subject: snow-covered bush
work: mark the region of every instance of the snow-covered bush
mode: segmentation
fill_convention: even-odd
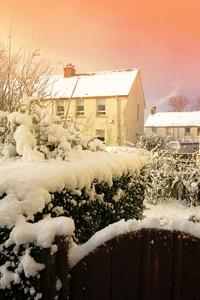
[[[47,299],[42,295],[42,291],[48,291],[47,287],[40,285],[46,281],[43,277],[43,282],[40,281],[41,271],[43,272],[42,276],[46,275],[51,281],[47,283],[55,286],[53,298],[51,299],[59,299],[60,289],[63,286],[60,282],[60,288],[56,288],[56,284],[59,278],[52,278],[52,273],[48,274],[48,272],[53,271],[49,268],[48,263],[51,266],[56,259],[57,255],[58,247],[55,240],[55,235],[63,237],[60,239],[65,241],[63,244],[65,247],[74,231],[74,225],[73,220],[66,218],[47,218],[33,224],[26,222],[25,218],[21,217],[12,230],[5,228],[1,230],[0,237],[0,299],[14,299],[18,300],[41,299]],[[61,274],[63,273],[58,271],[53,274]],[[63,280],[67,280],[65,275]],[[49,290],[53,290],[51,286]],[[68,235],[68,241],[66,238]]]
[[[164,145],[165,145],[165,141],[163,137],[161,137],[154,133],[151,133],[151,134],[147,136],[145,135],[141,136],[141,137],[136,147],[143,148],[149,151],[154,150],[152,151],[163,149]]]
[[[73,159],[72,151],[81,151],[82,149],[86,149],[94,151],[105,150],[105,146],[100,140],[89,137],[85,137],[71,126],[64,128],[63,123],[59,116],[52,114],[50,114],[48,110],[43,108],[42,105],[38,99],[33,97],[25,97],[20,100],[17,111],[10,113],[0,111],[0,154],[4,159],[22,157],[23,161],[34,162],[41,162],[51,158],[61,158],[64,160],[69,160]]]
[[[175,198],[183,200],[187,200],[188,203],[192,205],[197,205],[199,201],[200,175],[200,168],[198,164],[197,165],[196,155],[189,155],[181,154],[179,148],[175,149],[171,151],[163,144],[163,139],[158,137],[158,139],[155,134],[149,137],[142,138],[137,147],[148,150],[146,153],[148,163],[147,168],[147,180],[146,199],[150,202],[148,203],[156,204],[160,202],[167,202],[171,198]]]
[[[108,151],[116,153],[135,153],[138,151],[147,158],[147,164],[146,168],[147,178],[147,185],[145,195],[146,200],[151,204],[157,204],[161,202],[168,202],[172,198],[187,201],[189,205],[196,205],[200,203],[200,165],[197,161],[196,154],[191,155],[181,154],[179,143],[173,143],[173,147],[167,147],[163,138],[153,133],[149,136],[142,136],[140,140],[136,145],[129,143],[128,142],[126,147],[110,147]]]
[[[72,235],[76,225],[74,239],[78,243],[84,242],[94,233],[105,226],[121,219],[142,218],[144,194],[146,179],[144,171],[146,160],[143,156],[135,154],[111,154],[106,152],[103,143],[92,137],[86,137],[69,126],[64,127],[61,119],[51,114],[41,106],[39,100],[35,98],[22,98],[18,110],[12,113],[0,112],[0,252],[0,299],[38,299],[42,297],[38,284],[36,290],[35,282],[39,280],[41,274],[46,266],[42,262],[35,259],[42,249],[56,250],[54,243],[55,236]],[[62,287],[62,282],[58,285]]]
[[[86,151],[85,157],[72,162],[56,160],[50,160],[45,163],[22,163],[21,159],[13,162],[5,162],[1,165],[0,196],[0,289],[2,297],[14,299],[39,299],[40,290],[36,289],[34,283],[45,267],[43,263],[34,259],[35,255],[44,248],[53,247],[55,235],[70,235],[72,224],[66,225],[66,220],[73,218],[76,227],[75,232],[75,240],[81,242],[86,240],[99,229],[120,219],[142,218],[145,181],[145,176],[143,172],[146,162],[145,158],[139,155],[99,153]]]
[[[72,218],[75,223],[75,241],[79,243],[85,243],[93,234],[109,225],[122,219],[128,220],[134,218],[138,220],[143,218],[143,211],[144,207],[143,203],[144,197],[144,192],[146,184],[146,176],[142,170],[140,175],[130,176],[123,176],[117,179],[114,179],[112,186],[105,182],[99,183],[95,180],[93,181],[89,190],[83,188],[80,193],[75,194],[66,188],[62,192],[58,192],[51,194],[52,202],[47,204],[41,213],[36,214],[35,220],[41,220],[43,215],[51,214],[51,217],[66,216]]]

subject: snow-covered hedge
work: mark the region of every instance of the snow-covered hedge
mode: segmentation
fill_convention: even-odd
[[[32,280],[45,266],[34,260],[34,253],[40,251],[40,248],[52,247],[55,235],[71,235],[74,228],[73,221],[67,217],[72,217],[76,226],[76,236],[81,242],[87,240],[93,233],[109,224],[121,219],[142,218],[145,181],[145,177],[143,173],[143,169],[146,163],[144,157],[136,154],[114,154],[85,151],[81,156],[72,162],[57,160],[49,160],[44,163],[24,163],[20,160],[12,162],[1,161],[0,188],[0,262],[0,288],[5,297],[13,298],[14,292],[19,295],[17,299],[40,299],[32,287]]]
[[[71,236],[75,230],[75,241],[80,243],[90,238],[92,234],[108,225],[121,219],[142,219],[144,193],[146,178],[144,171],[146,164],[146,159],[139,154],[112,154],[98,150],[105,150],[104,145],[96,139],[85,137],[80,133],[69,127],[63,127],[60,119],[50,114],[40,106],[39,100],[32,98],[21,99],[19,110],[11,114],[0,112],[0,299],[40,299],[43,295],[33,287],[34,278],[39,278],[41,271],[45,268],[44,264],[35,260],[34,255],[39,253],[43,249],[50,248],[54,254],[57,250],[54,241],[56,235]]]
[[[52,201],[46,205],[42,212],[35,215],[35,220],[40,220],[44,214],[50,214],[51,217],[66,216],[72,218],[75,223],[75,240],[79,243],[85,242],[97,231],[119,220],[123,219],[127,220],[131,218],[142,219],[142,216],[144,207],[143,202],[146,183],[146,176],[143,169],[139,174],[134,174],[134,176],[129,174],[123,175],[118,178],[113,178],[112,185],[105,181],[99,182],[95,179],[88,188],[83,188],[79,191],[74,192],[69,189],[65,189],[60,192],[52,193],[51,194]]]

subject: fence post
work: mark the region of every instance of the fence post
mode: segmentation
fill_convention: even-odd
[[[47,300],[54,299],[65,300],[69,299],[69,278],[70,280],[68,261],[68,255],[70,240],[70,238],[63,236],[56,236],[53,245],[55,246],[52,248],[44,248],[38,253],[33,258],[39,263],[44,263],[45,267],[39,274],[39,276],[35,276],[33,286],[35,289],[36,293],[42,293],[42,299],[49,299]]]

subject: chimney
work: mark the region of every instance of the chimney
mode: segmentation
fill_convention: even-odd
[[[155,106],[151,108],[151,115],[154,115],[156,112],[156,106]]]
[[[66,67],[64,67],[64,78],[70,77],[75,75],[75,70],[76,72],[75,67],[75,66],[70,63],[71,64],[66,65]]]

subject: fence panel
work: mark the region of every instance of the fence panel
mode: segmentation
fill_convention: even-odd
[[[124,300],[129,299],[137,299],[139,295],[139,285],[140,277],[139,279],[140,259],[140,249],[141,245],[140,232],[134,232],[129,234],[118,237],[112,240],[112,258],[111,279],[112,277],[110,291],[111,289],[111,297],[106,299],[113,299],[111,300],[120,299]],[[120,287],[122,286],[126,287],[123,289]]]
[[[191,300],[195,299],[200,300],[200,239],[181,232],[151,229],[141,229],[143,230],[116,237],[104,245],[99,247],[93,252],[83,259],[71,270],[70,293],[70,299],[75,300],[103,300],[130,300]]]
[[[141,232],[142,247],[141,248],[141,258],[140,281],[141,286],[140,291],[140,295],[141,299],[156,300],[154,299],[170,300],[171,281],[172,251],[172,243],[173,233],[169,231],[151,230],[147,230],[143,229]]]
[[[191,300],[200,300],[200,239],[181,232],[180,231],[178,237],[181,242],[180,262],[181,260],[180,267],[180,294],[179,298],[180,300],[184,299]]]

